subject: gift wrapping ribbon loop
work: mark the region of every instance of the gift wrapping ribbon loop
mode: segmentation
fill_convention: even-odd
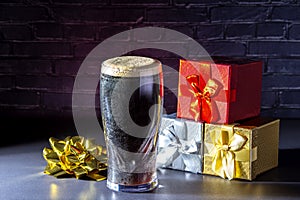
[[[243,148],[247,141],[247,138],[238,133],[234,133],[233,126],[224,126],[219,130],[219,134],[214,134],[213,141],[216,151],[213,157],[212,165],[212,169],[215,173],[223,178],[227,178],[230,180],[236,177],[240,177],[241,175],[240,169],[238,164],[236,164],[236,161],[249,161],[249,150],[244,148]]]
[[[179,139],[178,134],[176,133],[174,125],[171,125],[167,127],[162,131],[161,132],[159,136],[159,142],[158,147],[162,149],[162,151],[158,154],[157,159],[157,167],[166,166],[170,165],[180,154],[190,154],[198,152],[198,148],[197,143],[195,139],[187,140],[183,140]],[[189,162],[183,157],[182,157],[184,161]],[[197,171],[193,172],[197,174]]]
[[[52,148],[44,148],[43,153],[43,158],[47,161],[47,165],[44,171],[47,174],[52,175],[56,177],[62,177],[68,175],[75,176],[77,179],[87,177],[97,181],[101,181],[107,178],[103,175],[106,173],[107,166],[107,162],[106,151],[102,146],[95,145],[91,140],[78,136],[68,137],[63,140],[59,140],[52,137],[48,140]]]
[[[195,118],[194,116],[195,121],[203,120],[209,122],[211,121],[212,115],[212,110],[211,99],[214,95],[215,94],[218,87],[217,83],[214,80],[210,79],[207,82],[204,87],[201,87],[200,80],[200,76],[198,75],[193,74],[186,77],[187,82],[189,83],[192,89],[191,91],[197,99],[198,104],[192,103],[191,104],[191,109],[194,113]],[[200,110],[200,112],[196,111]]]

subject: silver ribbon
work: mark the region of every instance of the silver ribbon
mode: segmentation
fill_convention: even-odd
[[[198,122],[193,122],[187,125],[186,122],[173,119],[172,123],[162,130],[160,131],[159,138],[158,148],[157,163],[157,167],[165,167],[183,170],[188,171],[195,173],[201,172],[202,166],[202,161],[200,152],[199,143],[201,140],[201,133],[194,133],[188,132],[192,130],[195,131],[200,131]],[[188,126],[192,126],[192,128],[188,128]]]

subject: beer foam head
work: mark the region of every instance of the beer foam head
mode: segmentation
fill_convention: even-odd
[[[101,70],[101,74],[106,74],[111,76],[124,77],[130,77],[149,76],[158,74],[162,71],[162,67],[160,61],[151,58],[138,56],[120,56],[122,57],[117,57],[106,60],[102,63]]]

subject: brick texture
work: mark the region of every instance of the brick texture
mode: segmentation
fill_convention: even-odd
[[[1,55],[8,55],[9,54],[11,50],[10,51],[11,47],[11,44],[9,43],[4,42],[0,42],[0,51]]]
[[[211,20],[214,21],[247,21],[254,22],[266,20],[268,16],[268,9],[267,7],[247,6],[225,6],[223,7],[218,7],[212,8],[211,13]]]
[[[71,117],[72,91],[75,77],[82,62],[91,50],[104,40],[118,33],[135,28],[149,26],[163,27],[173,29],[189,36],[197,41],[212,55],[256,58],[264,61],[262,96],[262,115],[285,118],[300,118],[300,2],[296,0],[201,0],[103,0],[99,1],[91,0],[65,0],[9,1],[3,0],[0,5],[0,109],[8,113],[18,113],[22,115],[67,116]],[[176,111],[177,97],[178,62],[179,56],[166,51],[149,49],[144,49],[127,53],[155,57],[160,59],[164,65],[165,91],[165,110],[169,113]],[[124,34],[115,38],[114,48],[118,48],[119,43],[125,44],[132,39],[138,42],[145,42],[145,36]],[[90,97],[89,85],[82,85],[81,103],[78,107],[90,108],[93,101]],[[83,74],[87,80],[96,80],[99,67],[92,65]],[[162,34],[152,34],[151,41],[163,46],[160,40],[166,37]],[[170,40],[174,46],[186,48],[186,46]],[[193,49],[189,49],[189,57],[198,54]],[[99,92],[96,97],[96,108],[99,109]],[[175,72],[171,70],[167,66],[173,68]]]
[[[50,20],[50,17],[48,12],[46,8],[41,6],[37,6],[21,5],[23,6],[10,4],[10,5],[1,6],[0,9],[0,21],[17,21],[24,22],[31,21]]]
[[[187,8],[189,9],[181,8],[171,8],[167,9],[159,8],[155,8],[153,9],[148,9],[147,16],[147,21],[152,22],[203,22],[208,21],[208,17],[206,8]]]
[[[300,38],[300,33],[299,35],[300,29],[300,24],[294,24],[296,25],[292,25],[292,27],[290,29],[289,33],[290,39],[294,39],[299,40]]]
[[[33,75],[31,74],[40,75],[51,74],[53,70],[52,69],[52,64],[51,60],[47,60],[29,59],[2,59],[0,63],[0,73],[4,75]]]
[[[50,91],[54,91],[71,92],[73,87],[73,78],[71,77],[65,77],[59,76],[61,77],[41,76],[32,76],[26,75],[28,76],[17,76],[16,79],[16,87],[20,89],[37,90]]]
[[[268,38],[275,37],[285,38],[286,36],[287,28],[287,24],[283,23],[272,23],[268,22],[266,23],[261,23],[257,25],[257,37],[264,37]]]
[[[300,19],[300,6],[288,6],[284,7],[280,6],[281,7],[275,7],[273,11],[272,16],[271,16],[273,20],[284,21],[284,20],[295,21],[299,21]]]
[[[38,92],[32,91],[25,91],[12,90],[8,91],[0,91],[0,101],[1,105],[6,105],[19,107],[18,106],[24,107],[22,106],[39,106],[39,102],[40,96]]]
[[[21,42],[13,43],[13,49],[14,55],[29,56],[37,57],[44,56],[66,56],[71,55],[71,46],[69,43],[61,42],[29,42],[25,41],[27,42]]]
[[[33,39],[33,35],[32,30],[29,25],[3,25],[1,26],[0,27],[0,32],[2,33],[4,41],[5,40],[29,40]]]
[[[214,25],[209,24],[207,25],[201,25],[197,26],[197,32],[196,32],[198,40],[199,39],[222,39],[223,37],[224,32],[223,30],[223,26],[222,24],[218,24]]]
[[[227,49],[230,49],[231,50],[226,53],[227,56],[245,56],[246,52],[246,45],[241,42],[233,41],[217,41],[219,42],[212,41],[214,42],[210,42],[202,43],[203,47],[207,50],[210,55],[216,56],[220,56],[224,55],[224,51],[225,53]]]
[[[255,37],[255,35],[256,25],[252,23],[248,23],[250,24],[231,24],[227,26],[225,32],[226,38],[244,38],[251,38]]]
[[[268,64],[267,72],[273,73],[277,73],[282,74],[282,73],[294,75],[300,75],[300,67],[299,69],[300,63],[300,59],[294,58],[296,59],[285,59],[275,58],[273,59],[269,59]]]
[[[263,77],[263,90],[283,89],[286,90],[286,89],[299,88],[300,82],[300,76],[294,75],[287,75],[273,74],[275,75],[270,74]]]
[[[155,0],[157,1],[151,0],[112,0],[112,4],[117,4],[128,5],[132,4],[137,5],[142,5],[140,4],[145,5],[167,5],[169,4],[169,0]]]
[[[42,23],[37,23],[33,24],[34,29],[35,33],[35,36],[38,38],[42,38],[40,39],[47,38],[55,39],[58,38],[63,38],[64,34],[63,30],[64,26],[62,24],[56,23],[40,22]]]
[[[255,42],[249,42],[249,54],[256,55],[260,55],[281,56],[296,56],[300,55],[300,41],[296,42],[278,41],[257,41]]]

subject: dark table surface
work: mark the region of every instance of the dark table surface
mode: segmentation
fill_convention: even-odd
[[[152,192],[146,193],[131,193],[113,192],[106,188],[106,181],[99,182],[84,180],[79,180],[72,178],[57,179],[51,176],[45,175],[43,172],[46,162],[42,156],[42,149],[49,146],[47,139],[44,136],[37,140],[23,140],[23,142],[12,142],[0,148],[0,199],[6,200],[13,199],[38,199],[42,200],[47,199],[110,199],[114,200],[123,199],[133,200],[142,199],[157,199],[161,200],[168,199],[253,199],[300,199],[300,163],[299,159],[300,151],[300,134],[297,130],[300,120],[282,120],[281,124],[280,137],[279,166],[259,176],[253,181],[240,181],[236,180],[230,181],[212,176],[188,173],[174,170],[162,169],[158,169],[159,187]],[[18,138],[18,134],[12,132],[11,134]]]

